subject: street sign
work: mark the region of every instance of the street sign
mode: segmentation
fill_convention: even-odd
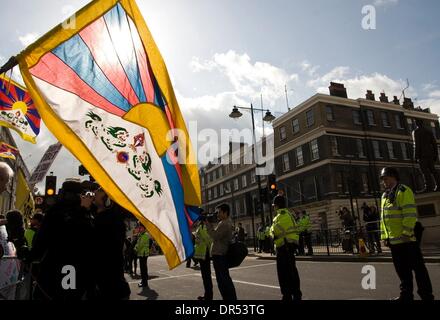
[[[51,166],[58,154],[62,147],[61,143],[57,143],[50,146],[49,147],[43,156],[35,170],[33,172],[30,179],[29,184],[32,186],[42,181],[47,174]]]

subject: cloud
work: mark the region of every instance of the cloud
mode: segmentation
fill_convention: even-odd
[[[327,84],[331,81],[333,81],[336,79],[342,79],[350,72],[350,68],[346,66],[338,66],[333,69],[329,72],[320,77],[319,77],[315,79],[307,81],[307,85],[311,87],[315,87],[320,84]]]
[[[270,101],[280,98],[284,93],[284,89],[285,85],[291,82],[298,82],[299,78],[298,74],[290,74],[280,68],[265,62],[253,62],[248,54],[239,54],[232,50],[225,53],[216,53],[210,60],[202,61],[195,56],[190,63],[193,72],[207,71],[211,72],[216,71],[227,78],[237,95],[257,98],[261,93]]]
[[[399,0],[375,0],[373,4],[376,6],[382,7],[396,5],[398,4]]]
[[[317,71],[320,67],[319,65],[314,66],[309,62],[306,60],[304,60],[301,64],[301,68],[303,72],[305,72],[311,77],[315,76]]]
[[[33,33],[28,33],[22,36],[18,36],[20,37],[18,38],[21,44],[25,47],[29,46],[31,44],[37,40],[39,35],[37,33],[31,32]]]

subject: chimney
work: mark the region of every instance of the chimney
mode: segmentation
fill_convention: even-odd
[[[414,109],[414,103],[413,103],[411,98],[404,98],[403,107],[407,109]]]
[[[396,95],[395,97],[394,95],[393,99],[393,103],[396,105],[400,105],[400,101],[399,100]]]
[[[348,98],[346,88],[345,89],[344,84],[334,82],[330,82],[329,90],[330,94],[330,96],[335,96],[344,98]]]
[[[371,90],[367,90],[366,97],[367,100],[370,100],[375,101],[375,96],[372,92]]]
[[[380,95],[380,96],[379,100],[383,103],[389,103],[389,99],[388,98],[383,91]]]

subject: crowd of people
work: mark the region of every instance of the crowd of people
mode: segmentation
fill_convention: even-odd
[[[32,286],[30,297],[36,300],[64,300],[99,299],[120,300],[129,299],[131,291],[123,272],[136,276],[139,262],[141,280],[138,287],[148,288],[148,258],[153,247],[153,241],[143,225],[139,223],[133,238],[126,238],[125,211],[111,200],[102,188],[96,184],[65,181],[59,193],[57,202],[43,215],[35,213],[30,222],[29,228],[25,230],[22,214],[15,210],[8,212],[5,217],[0,217],[0,255],[12,253],[8,243],[15,247],[17,257],[21,262],[20,277],[29,279]],[[382,252],[381,241],[390,248],[396,272],[401,281],[399,300],[413,300],[413,271],[418,285],[418,293],[423,300],[434,299],[430,278],[424,263],[419,243],[416,209],[413,191],[401,183],[397,169],[387,167],[382,170],[380,177],[385,188],[381,201],[380,214],[376,207],[364,204],[362,208],[370,250]],[[295,255],[304,254],[307,246],[309,256],[314,253],[310,234],[311,224],[310,217],[305,211],[293,212],[288,209],[287,200],[283,194],[279,194],[272,200],[275,216],[270,226],[260,225],[258,229],[258,252],[275,250],[278,279],[283,301],[302,300],[299,272],[296,265]],[[200,265],[204,291],[197,299],[209,301],[213,299],[213,287],[211,269],[212,262],[219,291],[224,301],[237,301],[237,293],[229,271],[231,266],[230,249],[232,241],[243,243],[247,239],[242,225],[234,230],[230,217],[229,204],[217,206],[214,219],[204,214],[193,226],[194,254],[192,258]],[[0,191],[4,190],[13,173],[9,166],[0,163]],[[64,266],[74,266],[76,271],[75,285],[66,291]],[[347,208],[341,208],[340,215],[344,228],[349,230],[355,226],[355,220]],[[7,233],[7,244],[3,237]]]

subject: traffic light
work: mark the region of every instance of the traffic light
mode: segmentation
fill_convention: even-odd
[[[46,176],[45,192],[45,196],[52,196],[56,195],[56,187],[57,177],[52,175],[48,176]]]
[[[272,174],[268,176],[268,180],[267,184],[268,192],[269,195],[271,200],[278,194],[278,190],[277,186],[276,177],[274,174]]]

